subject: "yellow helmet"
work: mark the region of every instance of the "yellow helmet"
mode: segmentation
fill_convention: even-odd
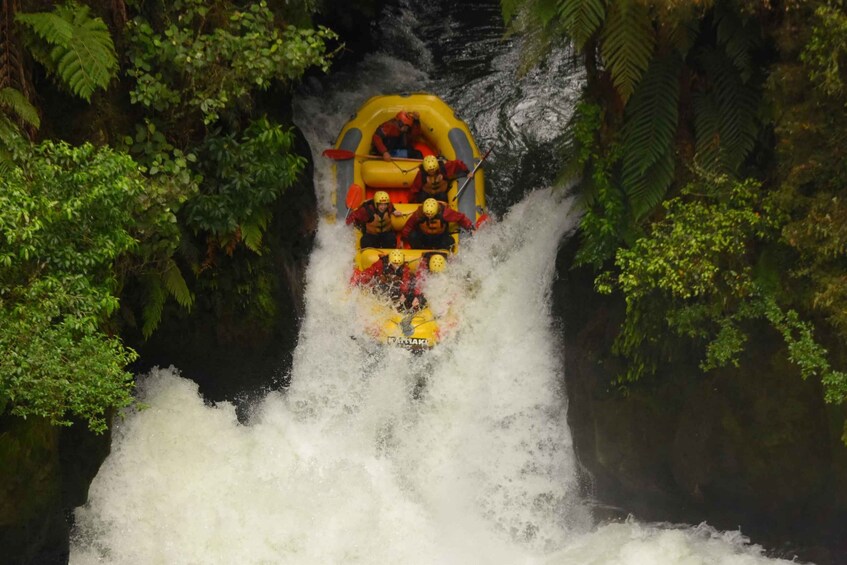
[[[439,167],[438,159],[434,156],[430,155],[423,158],[423,167],[426,172],[430,174],[433,174],[438,171]]]
[[[446,260],[444,256],[440,254],[435,254],[430,257],[428,267],[429,265],[429,270],[433,273],[437,273],[441,272],[445,270],[447,264]]]
[[[398,249],[394,249],[389,253],[388,257],[389,263],[396,267],[400,267],[405,263],[405,259],[404,255],[402,251]]]
[[[438,202],[433,198],[428,198],[423,202],[422,207],[423,214],[427,217],[430,218],[434,217],[437,213],[439,209]]]
[[[390,198],[387,192],[383,191],[377,191],[374,195],[373,199],[375,204],[390,204]]]

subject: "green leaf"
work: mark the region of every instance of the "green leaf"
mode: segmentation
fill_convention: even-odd
[[[147,296],[144,307],[142,311],[142,321],[143,319],[142,332],[145,339],[149,338],[158,326],[161,320],[162,313],[167,295],[159,277],[152,275],[146,277]]]
[[[749,81],[753,73],[753,52],[759,48],[763,42],[760,30],[754,28],[742,19],[742,15],[735,9],[720,3],[716,7],[715,15],[718,44],[722,46],[726,54],[739,73],[744,82]]]
[[[531,9],[537,14],[543,26],[547,26],[556,17],[559,8],[558,4],[558,0],[534,0],[533,4]]]
[[[13,88],[7,87],[0,90],[0,107],[10,111],[26,123],[36,128],[40,128],[40,118],[36,109],[21,92]]]
[[[604,31],[601,49],[603,59],[612,76],[613,84],[624,102],[628,100],[650,63],[655,43],[655,35],[648,7],[633,0],[622,0],[612,4]]]
[[[654,61],[627,107],[625,124],[623,130],[623,183],[635,216],[640,218],[662,200],[673,177],[674,167],[674,137],[678,126],[679,108],[679,73],[681,62],[677,56],[671,55]]]
[[[88,101],[97,88],[105,89],[118,70],[118,63],[112,39],[108,29],[102,19],[90,17],[88,7],[71,3],[58,7],[52,12],[28,13],[17,13],[16,19],[27,26],[42,40],[53,47],[49,50],[50,72],[56,75],[72,93]]]
[[[241,225],[241,234],[244,242],[247,247],[256,253],[261,255],[261,248],[263,232],[258,223],[245,223]]]
[[[587,41],[600,27],[606,16],[606,6],[604,0],[560,0],[558,8],[560,17],[564,22],[569,35],[578,49],[582,49]]]
[[[177,301],[180,305],[186,308],[190,308],[193,303],[193,297],[179,268],[173,260],[169,260],[166,268],[162,275],[162,279],[166,289]]]
[[[31,28],[37,35],[52,45],[65,45],[69,44],[74,35],[73,23],[57,12],[62,8],[58,6],[55,13],[26,13],[18,12],[15,16],[16,21],[24,24]]]
[[[755,145],[758,130],[756,121],[760,97],[756,91],[745,83],[739,70],[723,52],[715,50],[704,51],[701,58],[708,80],[708,90],[695,94],[695,107],[696,149],[699,163],[721,172],[735,173]]]

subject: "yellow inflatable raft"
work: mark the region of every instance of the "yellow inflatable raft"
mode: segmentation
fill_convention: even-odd
[[[419,113],[424,140],[415,146],[425,155],[437,155],[447,160],[460,159],[472,170],[483,158],[467,126],[442,99],[430,94],[418,93],[405,95],[381,95],[369,99],[341,130],[333,149],[324,153],[334,158],[335,185],[332,200],[336,218],[343,222],[351,211],[348,205],[355,209],[362,201],[372,198],[377,190],[387,191],[395,208],[405,215],[392,218],[393,227],[397,234],[397,246],[403,249],[408,264],[414,272],[426,250],[412,249],[398,237],[408,217],[421,205],[413,202],[410,188],[420,166],[420,160],[400,159],[385,161],[373,151],[372,138],[378,127],[401,111]],[[375,336],[380,342],[415,349],[431,347],[439,340],[438,322],[427,307],[413,312],[390,312]],[[477,223],[486,213],[483,171],[479,167],[471,180],[462,178],[451,183],[448,193],[448,205]],[[384,248],[360,248],[361,233],[357,232],[354,266],[363,271],[391,250]],[[451,249],[440,250],[446,255],[458,253],[462,242],[457,226],[450,224],[454,244]],[[347,202],[349,194],[363,194],[358,202]]]

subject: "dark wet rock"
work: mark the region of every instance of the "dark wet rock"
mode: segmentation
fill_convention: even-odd
[[[109,450],[109,434],[95,435],[81,423],[68,428],[56,428],[40,418],[21,419],[7,415],[0,417],[0,528],[0,562],[21,565],[46,565],[68,563],[68,537],[72,521],[73,508],[85,502],[89,486]]]
[[[568,416],[576,452],[590,489],[589,495],[605,515],[611,507],[619,516],[631,513],[643,520],[696,524],[705,521],[720,529],[739,529],[776,555],[824,564],[847,563],[847,542],[842,529],[847,517],[847,448],[840,440],[846,415],[837,407],[825,405],[819,382],[802,380],[796,367],[788,361],[779,336],[764,327],[753,327],[749,351],[738,368],[725,368],[702,375],[694,356],[675,365],[662,367],[657,377],[624,388],[614,384],[624,365],[608,353],[623,316],[623,305],[593,292],[593,276],[588,269],[570,269],[577,242],[569,241],[558,257],[559,278],[554,287],[554,308],[565,329],[565,376],[569,402]]]

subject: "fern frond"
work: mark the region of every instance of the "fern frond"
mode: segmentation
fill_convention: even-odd
[[[700,22],[697,18],[675,22],[666,29],[666,41],[683,57],[685,57],[694,44],[700,32],[699,28]]]
[[[663,198],[673,176],[673,141],[678,126],[679,112],[679,75],[681,60],[674,55],[654,60],[627,107],[623,132],[623,184],[636,218],[648,211]]]
[[[624,102],[628,100],[650,63],[655,44],[655,36],[648,7],[632,0],[623,0],[613,4],[609,13],[602,40],[601,53],[606,66],[611,74],[614,86]]]
[[[65,7],[57,7],[54,12],[22,13],[17,13],[15,19],[17,22],[25,24],[43,40],[47,42],[51,45],[68,45],[74,36],[74,30],[72,20],[64,18],[64,12],[68,9]],[[88,11],[88,7],[84,7],[83,10]]]
[[[646,215],[662,202],[674,177],[676,159],[671,148],[645,170],[630,184],[625,186],[625,188],[633,216],[637,219]]]
[[[169,294],[175,298],[182,307],[187,308],[191,307],[194,299],[180,270],[176,263],[171,259],[169,259],[166,267],[162,274],[162,281]]]
[[[759,104],[759,94],[750,86],[746,85],[741,73],[724,52],[711,50],[704,53],[701,58],[706,74],[709,89],[707,93],[713,100],[710,107],[701,102],[696,109],[713,112],[718,121],[718,136],[720,148],[720,166],[726,172],[736,172],[755,145],[758,132],[756,121]],[[714,136],[714,132],[710,131],[707,117],[695,116],[695,124],[699,124],[704,130],[695,132],[700,148],[706,148],[708,141],[707,136]]]
[[[600,27],[606,16],[606,6],[604,0],[558,0],[558,15],[563,21],[568,34],[578,49],[582,49],[588,40]]]
[[[558,8],[559,0],[533,0],[531,7],[533,13],[540,21],[544,28],[548,27],[555,19],[558,13]]]
[[[161,320],[163,309],[167,295],[159,276],[154,274],[144,277],[147,297],[142,312],[142,333],[145,339],[149,338],[158,326]]]
[[[88,7],[71,3],[57,8],[52,12],[32,13],[18,13],[16,19],[27,26],[43,41],[51,46],[49,53],[49,64],[43,56],[38,59],[68,87],[72,93],[88,101],[97,88],[105,89],[118,70],[118,63],[112,39],[106,24],[99,18],[90,17]]]
[[[247,247],[260,256],[262,251],[261,247],[263,234],[267,229],[271,216],[270,212],[260,212],[249,220],[244,222],[240,227],[242,239]]]
[[[721,121],[720,106],[712,95],[708,93],[695,93],[693,100],[695,135],[695,162],[704,170],[717,173],[725,171],[722,166],[720,152],[720,125]]]
[[[0,89],[0,108],[7,110],[19,118],[24,122],[36,128],[40,128],[40,118],[36,109],[22,93],[16,89],[8,87]]]
[[[243,241],[248,248],[260,256],[261,254],[262,236],[263,234],[262,230],[257,223],[243,223],[240,227]]]
[[[749,21],[742,20],[743,15],[738,10],[727,6],[720,9],[723,5],[719,4],[715,12],[717,39],[718,44],[722,46],[727,56],[739,72],[744,83],[749,81],[753,72],[753,52],[764,42],[760,32],[752,27]]]

